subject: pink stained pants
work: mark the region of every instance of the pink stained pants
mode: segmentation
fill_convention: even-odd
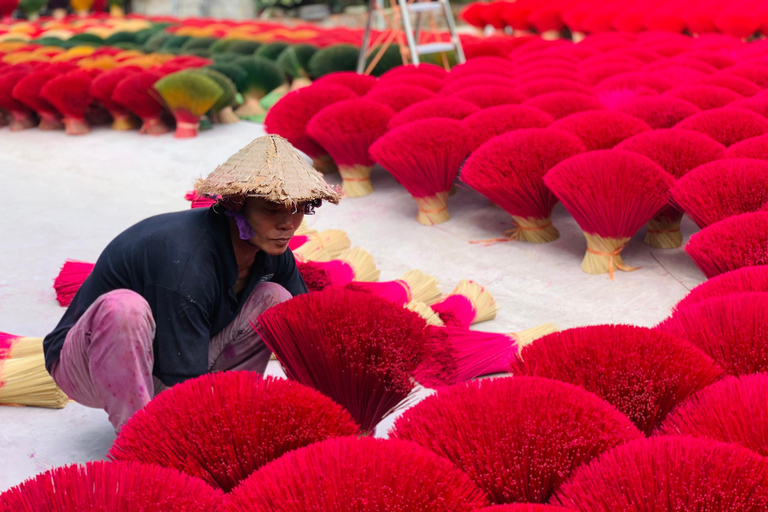
[[[144,298],[131,290],[119,289],[102,295],[88,309],[68,333],[59,359],[52,365],[51,372],[53,379],[70,398],[85,406],[104,409],[108,413],[110,422],[118,432],[134,413],[142,408],[165,387],[152,373],[154,362],[152,342],[155,336],[155,324],[150,307]],[[251,325],[263,311],[291,298],[290,293],[277,283],[265,282],[257,285],[235,319],[211,340],[209,351],[209,368],[211,372],[230,370],[246,370],[261,373],[265,371],[271,353]]]

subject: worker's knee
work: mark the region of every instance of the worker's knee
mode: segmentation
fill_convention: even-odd
[[[292,298],[291,293],[285,288],[279,284],[272,282],[263,282],[256,286],[253,292],[253,294],[261,297],[268,302],[270,302],[274,305],[284,302]]]
[[[101,296],[95,301],[94,305],[98,310],[99,323],[103,326],[130,326],[136,328],[154,329],[154,322],[150,306],[142,296],[132,290],[118,289],[109,292]]]

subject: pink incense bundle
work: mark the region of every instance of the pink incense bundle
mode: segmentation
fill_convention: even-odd
[[[346,197],[360,197],[372,193],[374,189],[370,179],[371,170],[375,163],[369,154],[369,147],[387,131],[387,126],[395,112],[384,104],[366,99],[355,99],[340,101],[326,107],[313,116],[306,126],[306,133],[326,150],[337,166],[343,181],[342,189]]]
[[[159,118],[165,109],[153,92],[153,86],[164,75],[153,71],[145,71],[140,73],[127,76],[117,84],[113,90],[111,98],[113,102],[139,117],[142,121],[141,134],[160,135],[171,131]]]
[[[475,86],[463,89],[451,95],[451,97],[472,103],[483,109],[503,105],[514,104],[518,104],[525,101],[526,97],[520,93],[502,86],[492,85],[482,85],[480,86]]]
[[[739,62],[739,63],[726,69],[728,73],[748,80],[754,83],[762,89],[768,88],[768,75],[766,75],[766,66],[757,62]]]
[[[743,140],[730,146],[725,152],[724,157],[732,159],[742,158],[768,160],[768,134],[759,136]],[[768,102],[765,104],[768,106]]]
[[[740,108],[750,110],[764,117],[768,117],[768,96],[761,94],[756,96],[747,98],[733,102],[728,105],[729,108]]]
[[[700,112],[700,109],[691,103],[679,99],[661,95],[655,96],[638,96],[623,102],[616,107],[618,111],[637,118],[645,122],[653,129],[671,128],[676,125],[682,120]]]
[[[631,271],[636,269],[624,265],[620,253],[635,233],[667,204],[668,191],[674,180],[665,170],[645,156],[621,150],[591,151],[577,155],[558,164],[545,175],[544,182],[555,194],[581,227],[587,241],[587,251],[581,265],[582,270],[591,274],[609,273],[612,280],[614,270]]]
[[[577,385],[595,394],[614,406],[634,423],[640,431],[649,436],[672,409],[687,398],[720,378],[724,372],[714,361],[691,343],[657,330],[626,325],[597,325],[570,329],[552,334],[534,342],[511,357],[511,373],[516,376],[522,375],[544,377]]]
[[[464,279],[460,281],[453,292],[431,307],[446,325],[467,329],[474,324],[492,320],[496,317],[497,307],[493,295],[483,286],[473,281]]]
[[[287,139],[292,145],[312,158],[314,167],[322,172],[334,172],[336,168],[327,151],[306,133],[307,125],[314,115],[324,108],[336,102],[358,98],[357,94],[344,86],[331,83],[315,83],[310,86],[290,92],[281,98],[268,112],[264,122],[266,132],[270,134],[277,134]]]
[[[2,332],[0,332],[0,360],[35,356],[43,355],[42,338],[24,337]],[[0,370],[3,368],[0,364]]]
[[[577,512],[572,509],[564,509],[566,508],[552,506],[535,504],[511,504],[507,505],[499,505],[477,509],[472,512]]]
[[[62,128],[61,115],[53,105],[52,105],[41,96],[41,92],[46,83],[50,80],[72,69],[72,65],[62,63],[54,65],[48,65],[34,70],[19,80],[14,87],[12,93],[12,97],[18,101],[26,105],[37,113],[40,117],[39,129],[43,130],[56,130]]]
[[[702,165],[723,158],[725,147],[702,133],[687,130],[673,129],[674,130],[659,129],[635,135],[617,145],[616,149],[631,151],[646,156],[657,163],[676,179],[680,179],[693,169]],[[648,223],[645,244],[655,248],[671,249],[682,246],[682,234],[680,230],[682,211],[675,206],[667,205]]]
[[[751,81],[729,73],[727,70],[713,75],[706,77],[699,82],[703,84],[712,85],[728,89],[746,98],[750,97],[762,92],[762,88]]]
[[[204,196],[199,195],[195,190],[191,190],[185,194],[185,199],[191,203],[190,207],[193,209],[196,208],[207,208],[215,204],[216,204],[217,200]]]
[[[461,122],[451,119],[434,118],[412,122],[394,129],[385,134],[370,147],[370,156],[384,167],[413,196],[418,208],[417,221],[425,225],[434,225],[450,220],[447,203],[447,198],[459,169],[468,153],[468,141],[467,133]]]
[[[685,247],[685,251],[708,278],[746,266],[763,265],[768,264],[768,211],[762,211],[732,216],[715,223],[694,234]]]
[[[585,150],[584,144],[576,137],[564,131],[548,128],[518,130],[495,137],[475,150],[466,161],[461,172],[462,181],[488,198],[513,216],[514,226],[507,239],[498,239],[493,241],[516,240],[537,243],[545,243],[559,239],[559,233],[552,223],[551,214],[558,198],[544,184],[543,177],[554,165]]]
[[[418,270],[411,270],[397,280],[384,282],[361,282],[357,281],[347,284],[345,288],[355,291],[369,293],[378,296],[398,305],[405,306],[414,301],[428,305],[435,303],[442,296],[438,286],[437,279]]]
[[[609,449],[642,436],[629,420],[600,398],[578,387],[553,380],[527,377],[517,377],[473,381],[441,389],[409,409],[397,419],[390,434],[391,438],[414,441],[448,459],[467,474],[488,496],[493,504],[521,502],[545,503],[575,469]]]
[[[527,84],[536,81],[553,79],[564,80],[578,83],[582,85],[589,85],[572,69],[546,68],[541,68],[537,69],[532,69],[524,70],[517,78],[520,83]]]
[[[768,133],[768,120],[755,112],[746,109],[729,107],[704,111],[689,117],[683,120],[674,127],[678,128],[692,130],[704,133],[725,146],[730,146],[740,141]]]
[[[491,85],[505,87],[509,89],[513,89],[519,84],[516,81],[502,75],[498,75],[487,73],[467,75],[466,77],[451,81],[446,81],[438,93],[442,96],[449,96],[460,91],[477,86]]]
[[[93,512],[100,511],[127,512],[155,511],[172,512],[209,512],[218,509],[224,496],[221,491],[214,489],[198,478],[194,478],[174,470],[152,465],[133,462],[117,462],[95,461],[81,465],[77,464],[51,469],[32,478],[0,494],[0,510],[19,512]]]
[[[235,490],[221,508],[221,512],[322,512],[352,510],[359,512],[396,511],[443,512],[467,512],[487,505],[488,501],[481,490],[467,476],[448,461],[413,443],[384,439],[346,437],[325,441],[291,452],[262,468]]]
[[[289,247],[298,261],[329,261],[340,256],[346,250],[350,248],[350,241],[346,233],[341,230],[330,229],[319,232],[314,232],[303,235],[295,235],[289,243]]]
[[[504,76],[514,80],[516,77],[517,71],[514,66],[508,59],[497,57],[477,57],[469,60],[452,68],[445,78],[446,83],[461,79],[476,74],[491,74]]]
[[[418,73],[406,73],[399,75],[390,77],[379,81],[371,90],[372,91],[382,88],[392,86],[415,86],[424,88],[436,93],[443,87],[444,83],[443,79],[426,74]]]
[[[553,128],[568,132],[580,138],[584,143],[588,151],[612,148],[622,141],[628,138],[651,129],[645,122],[623,113],[609,110],[591,110],[572,114],[556,121],[549,125]]]
[[[18,131],[34,127],[37,123],[35,116],[35,112],[24,103],[16,99],[12,96],[12,92],[18,82],[30,73],[32,69],[17,65],[0,73],[0,109],[4,109],[11,114],[12,118],[10,126],[10,131]]]
[[[371,433],[382,419],[407,403],[407,398],[414,388],[414,374],[423,357],[425,321],[418,315],[372,294],[356,292],[340,288],[334,288],[320,292],[301,295],[269,309],[258,318],[255,327],[268,347],[274,352],[288,378],[316,389],[347,409],[366,435]]]
[[[768,199],[768,161],[736,158],[732,159],[717,160],[697,167],[678,180],[670,190],[672,200],[693,219],[700,228],[704,228],[719,221],[731,216],[758,211]]]
[[[297,266],[309,290],[314,292],[321,291],[330,286],[342,286],[355,281],[377,281],[380,274],[371,255],[362,249],[353,247],[342,252],[337,259],[323,262],[319,261],[298,261]]]
[[[761,292],[741,292],[707,299],[676,310],[671,316],[659,325],[657,329],[688,340],[710,356],[731,375],[743,375],[768,371],[768,333],[765,328],[768,317],[768,294]]]
[[[395,114],[390,120],[388,124],[388,129],[393,129],[399,126],[415,121],[432,118],[445,118],[461,120],[481,109],[472,103],[450,97],[448,98],[437,98],[420,102],[412,105]]]
[[[768,394],[768,375],[762,373],[738,377],[732,377],[712,385],[696,394],[673,411],[659,429],[659,434],[689,436],[728,443],[738,444],[768,458],[768,402],[765,398]]]
[[[543,324],[520,332],[506,333],[493,333],[469,330],[462,327],[447,326],[443,327],[431,326],[427,328],[426,356],[417,374],[417,381],[426,387],[437,388],[453,385],[482,376],[500,373],[508,373],[509,363],[518,353],[520,349],[537,339],[559,330],[554,324]]]
[[[105,107],[112,117],[113,121],[112,126],[112,130],[124,131],[133,129],[139,127],[131,113],[112,99],[112,95],[115,88],[123,79],[141,72],[141,68],[133,66],[123,66],[106,71],[94,78],[91,84],[90,91],[91,96],[97,100]]]
[[[644,72],[634,72],[615,75],[602,81],[593,88],[595,93],[603,93],[622,90],[635,91],[641,94],[646,94],[649,92],[662,93],[674,87],[674,83],[657,74]]]
[[[590,464],[583,466],[574,472],[570,480],[563,485],[550,503],[573,508],[581,512],[665,512],[688,511],[727,512],[756,512],[768,508],[768,460],[749,450],[734,445],[684,437],[664,436],[631,442],[603,454]]]
[[[108,455],[111,460],[134,461],[175,469],[206,481],[212,487],[229,492],[259,468],[288,452],[328,438],[357,435],[358,428],[347,411],[327,397],[310,388],[289,380],[265,377],[253,372],[238,371],[208,374],[182,383],[157,396],[143,409],[135,414],[119,433]]]
[[[643,64],[633,59],[618,61],[609,62],[611,61],[598,62],[582,66],[579,73],[589,84],[593,86],[611,77],[624,73],[638,72],[641,68]]]
[[[380,88],[374,88],[363,97],[367,100],[378,102],[388,106],[396,112],[398,112],[416,103],[435,98],[436,94],[431,90],[414,85],[390,84]]]
[[[704,282],[690,291],[688,295],[675,305],[675,310],[679,310],[696,303],[712,298],[743,292],[768,292],[768,266],[749,266],[718,275]]]
[[[731,103],[744,98],[741,95],[728,89],[711,85],[697,84],[688,84],[676,87],[664,93],[664,95],[690,102],[702,110],[708,110],[722,108]]]
[[[504,133],[526,128],[544,128],[550,125],[554,120],[552,116],[536,108],[519,105],[503,105],[482,110],[465,118],[462,123],[467,133],[470,152],[474,151],[483,144],[495,137]]]
[[[338,72],[334,73],[330,73],[319,78],[312,83],[326,85],[330,84],[343,86],[351,90],[360,97],[366,94],[377,84],[377,80],[374,76],[360,74],[353,72]]]
[[[62,266],[60,272],[55,278],[53,287],[56,292],[56,298],[59,304],[64,307],[69,306],[80,287],[92,271],[95,265],[91,263],[74,260],[67,260]]]
[[[83,135],[90,132],[90,127],[85,119],[86,112],[93,101],[90,91],[91,84],[93,80],[92,74],[84,70],[75,70],[50,79],[41,89],[40,96],[47,101],[63,114],[63,120],[65,127],[65,134],[70,135]]]
[[[535,96],[530,99],[525,101],[522,105],[538,109],[550,115],[555,119],[559,119],[577,113],[592,110],[601,110],[605,108],[601,102],[594,96],[576,92],[554,92]]]
[[[417,66],[412,64],[397,66],[385,72],[378,78],[382,81],[385,81],[405,75],[415,74],[431,76],[436,78],[443,79],[449,74],[443,67],[434,64],[426,63],[421,63]]]
[[[528,98],[549,93],[562,92],[580,93],[587,95],[591,95],[592,91],[590,87],[573,79],[569,80],[553,78],[543,79],[528,82],[516,88],[517,92]]]

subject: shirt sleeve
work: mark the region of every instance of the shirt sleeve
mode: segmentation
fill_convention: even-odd
[[[278,271],[273,280],[282,286],[294,296],[308,293],[308,289],[299,271],[294,257],[292,252],[289,248],[281,257]]]
[[[156,330],[154,353],[155,358],[154,373],[165,385],[171,386],[192,378],[208,373],[208,360],[211,335],[211,324],[205,307],[189,295],[185,296],[178,292],[154,285],[150,294],[154,307]]]

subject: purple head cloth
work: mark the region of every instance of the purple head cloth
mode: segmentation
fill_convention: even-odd
[[[234,219],[238,228],[239,233],[239,237],[243,240],[247,241],[256,236],[256,234],[251,227],[244,215],[239,212],[229,210],[226,211],[226,215]]]

